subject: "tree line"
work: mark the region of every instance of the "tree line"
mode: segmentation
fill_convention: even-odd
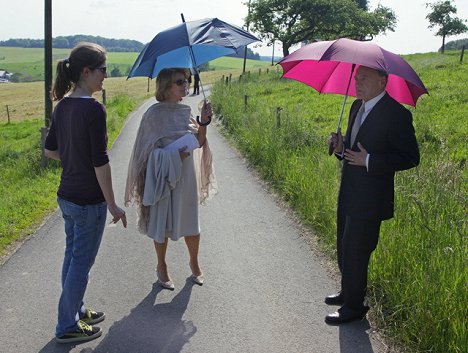
[[[72,35],[68,36],[59,36],[52,39],[52,48],[69,49],[74,48],[76,44],[83,41],[96,43],[102,45],[109,52],[139,52],[143,49],[144,44],[136,40],[122,39],[111,39],[98,36],[84,35]],[[44,48],[44,39],[9,39],[5,41],[0,41],[0,46],[9,47],[32,48]],[[249,48],[247,48],[247,59],[260,60],[260,55],[254,52]],[[244,47],[239,49],[237,53],[229,55],[228,56],[243,58],[244,56]]]
[[[144,44],[136,40],[122,39],[111,39],[98,36],[86,35],[79,34],[81,35],[59,36],[52,39],[52,48],[70,49],[80,42],[85,41],[99,44],[106,48],[107,51],[112,52],[139,52],[144,48]],[[5,41],[0,41],[0,46],[28,48],[44,48],[44,39],[10,39]]]
[[[257,60],[261,60],[260,56],[259,54],[254,52],[249,48],[247,48],[246,58],[248,59]],[[237,50],[237,53],[231,54],[226,56],[240,58],[244,58],[245,52],[245,47],[242,47]]]

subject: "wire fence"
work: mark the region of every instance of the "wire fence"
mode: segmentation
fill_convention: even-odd
[[[21,103],[19,99],[12,99],[12,102],[0,102],[0,124],[15,122],[34,119],[44,119],[45,111],[44,103],[43,98],[29,99],[25,97]],[[103,92],[94,98],[102,102],[105,100],[105,92]]]
[[[5,104],[0,106],[0,123],[8,123],[16,121],[29,120],[43,117],[44,113],[44,102],[24,102],[26,103],[14,104]]]

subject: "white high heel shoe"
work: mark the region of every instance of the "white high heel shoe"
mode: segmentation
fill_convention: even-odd
[[[176,288],[175,287],[173,283],[172,280],[169,279],[169,280],[165,282],[160,279],[160,276],[158,271],[156,271],[157,273],[157,282],[165,289],[167,289],[172,291]]]
[[[193,275],[195,274],[191,274],[190,279],[195,283],[198,285],[202,286],[204,283],[204,278],[203,274],[202,274],[198,276]]]
[[[198,285],[202,286],[204,282],[204,278],[203,273],[197,276],[194,273],[194,271],[191,263],[189,261],[189,266],[192,272],[192,273],[190,277],[191,280]]]

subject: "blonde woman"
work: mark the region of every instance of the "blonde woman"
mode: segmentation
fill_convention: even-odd
[[[147,235],[153,240],[157,261],[156,275],[158,283],[164,288],[174,291],[174,285],[170,277],[166,262],[166,255],[169,238],[175,241],[183,237],[188,248],[189,258],[190,277],[197,285],[202,285],[204,281],[203,273],[198,262],[200,235],[198,205],[216,192],[216,186],[211,153],[206,136],[207,127],[211,121],[212,109],[209,103],[204,105],[201,114],[201,120],[195,121],[191,116],[191,108],[181,103],[182,98],[188,94],[188,82],[189,72],[185,69],[164,69],[158,74],[156,82],[156,102],[144,114],[138,131],[129,165],[125,196],[125,205],[128,206],[132,201],[137,204],[139,218],[138,223],[139,231]],[[173,148],[179,141],[184,141],[177,147]]]

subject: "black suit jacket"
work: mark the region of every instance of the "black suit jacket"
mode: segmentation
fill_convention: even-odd
[[[418,146],[413,125],[412,124],[412,113],[392,98],[386,93],[370,112],[361,126],[352,149],[358,151],[357,142],[360,142],[370,155],[369,162],[369,171],[366,167],[350,165],[345,159],[343,165],[340,189],[339,193],[338,206],[344,214],[355,217],[385,220],[393,217],[394,207],[394,177],[396,171],[409,169],[418,165],[420,159]],[[344,140],[346,148],[351,148],[345,141],[350,141],[351,129],[362,101],[358,99],[352,103],[349,117],[347,133]]]

